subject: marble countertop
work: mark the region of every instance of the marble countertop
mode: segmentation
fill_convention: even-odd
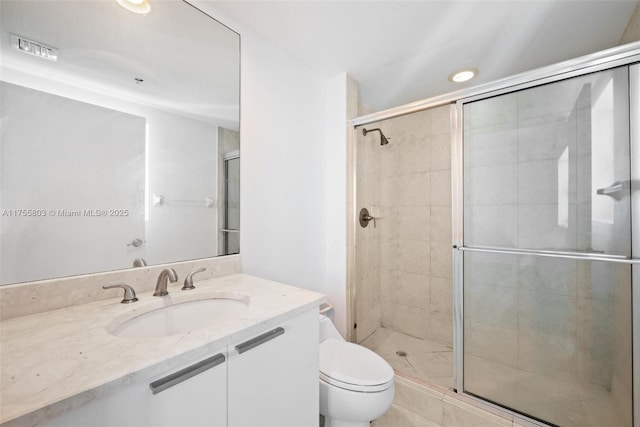
[[[180,291],[181,284],[170,284],[168,297],[153,297],[150,291],[138,295],[139,301],[132,304],[120,304],[121,298],[107,300],[0,321],[0,423],[8,427],[14,425],[33,425],[113,392],[119,388],[167,371],[204,357],[221,348],[318,306],[325,301],[324,295],[243,274],[236,274],[194,283],[196,290]],[[174,303],[209,297],[220,291],[239,293],[250,296],[248,311],[240,320],[212,325],[188,332],[170,336],[149,338],[125,338],[111,335],[109,331],[117,323],[154,309]]]

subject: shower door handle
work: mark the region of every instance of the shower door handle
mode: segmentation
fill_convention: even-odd
[[[626,183],[628,182],[626,181],[617,181],[607,187],[597,189],[596,193],[599,195],[607,195],[612,196],[621,191],[625,190],[627,187]]]

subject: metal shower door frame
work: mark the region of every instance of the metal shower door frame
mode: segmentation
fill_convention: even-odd
[[[640,427],[640,55],[636,54],[622,59],[613,57],[608,61],[599,60],[590,65],[576,62],[575,67],[565,67],[550,71],[546,76],[531,74],[531,80],[511,86],[497,85],[487,87],[485,92],[457,100],[451,104],[452,166],[452,243],[454,339],[454,388],[456,392],[474,401],[480,406],[492,412],[498,412],[519,422],[540,426],[548,426],[546,424],[464,392],[464,251],[534,255],[630,264],[632,277],[632,317],[633,427]],[[631,258],[615,256],[603,256],[566,252],[514,250],[504,250],[500,248],[480,247],[464,247],[463,201],[464,179],[463,148],[464,125],[463,108],[464,104],[554,82],[614,68],[620,66],[629,66],[630,117],[629,122],[629,132],[631,171],[631,213],[632,250]]]
[[[631,182],[631,208],[632,258],[640,259],[640,62],[629,66],[630,115]],[[632,327],[633,399],[633,427],[640,427],[640,265],[632,265]]]

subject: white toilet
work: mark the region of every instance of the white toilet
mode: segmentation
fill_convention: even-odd
[[[326,427],[368,427],[370,422],[384,414],[390,407],[393,401],[395,392],[394,379],[394,371],[386,361],[374,352],[362,346],[347,342],[341,337],[330,318],[320,314],[320,349],[319,360],[320,414],[324,416]]]

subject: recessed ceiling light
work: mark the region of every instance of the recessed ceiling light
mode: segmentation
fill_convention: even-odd
[[[119,5],[132,12],[139,14],[147,14],[151,10],[151,6],[147,0],[116,0]]]
[[[475,68],[467,68],[469,69],[460,70],[450,74],[448,78],[450,82],[459,83],[468,81],[475,77],[478,73],[478,70]]]

